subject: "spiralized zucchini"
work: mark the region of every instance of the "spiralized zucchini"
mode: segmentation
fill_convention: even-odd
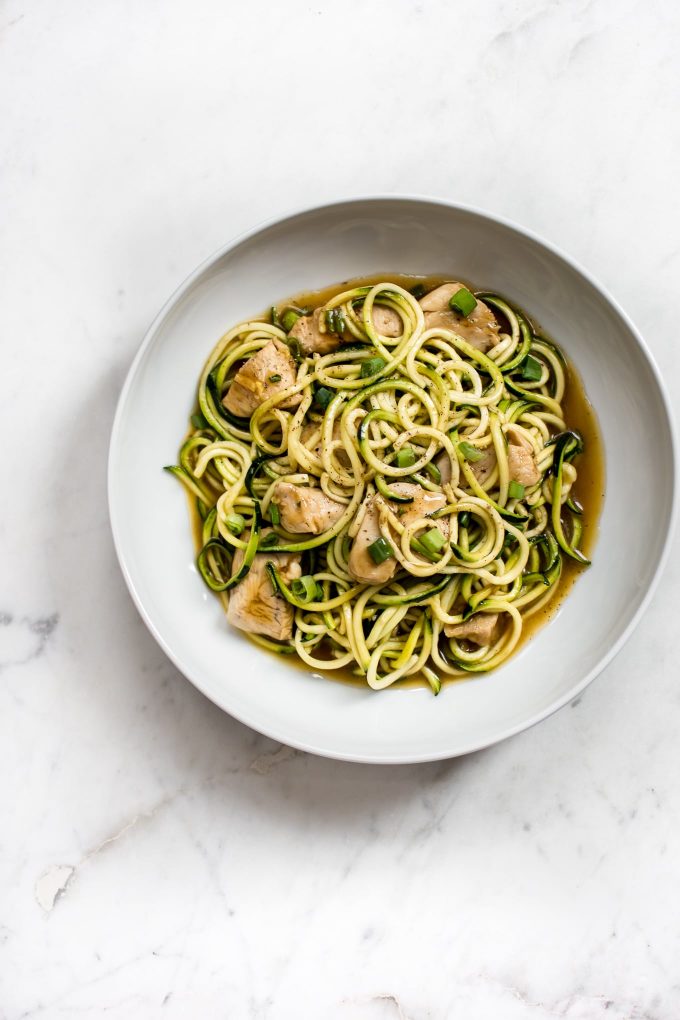
[[[290,305],[262,320],[241,322],[223,336],[208,358],[198,385],[198,409],[172,472],[185,484],[203,522],[198,570],[226,607],[258,556],[265,559],[270,590],[293,607],[292,637],[283,641],[251,634],[260,646],[297,656],[315,670],[350,669],[378,690],[406,677],[422,676],[438,694],[442,679],[495,669],[509,657],[519,642],[525,620],[552,599],[559,585],[565,556],[587,565],[579,546],[583,511],[571,495],[577,476],[574,460],[584,447],[580,436],[565,423],[562,405],[568,378],[559,348],[536,333],[526,315],[496,294],[476,294],[499,317],[499,341],[484,354],[448,327],[427,328],[420,302],[403,286],[387,281],[373,285],[351,287],[325,303],[325,324],[344,338],[337,350],[304,355],[288,334],[302,311]],[[273,339],[286,343],[295,357],[295,381],[262,401],[249,418],[232,415],[222,404],[239,368]],[[273,497],[278,481],[317,488],[343,508],[337,520],[321,535],[285,532]],[[380,533],[395,560],[396,571],[387,582],[371,584],[353,577],[348,560],[369,496],[380,509]],[[400,482],[416,483],[424,492],[440,494],[442,507],[431,515],[402,523],[400,503],[413,502],[390,487]],[[511,479],[509,441],[528,450],[539,475],[534,484],[523,485]],[[391,309],[401,320],[401,334],[392,338],[376,331],[372,315],[377,308]],[[274,557],[280,552],[298,557],[302,582],[288,583]],[[492,618],[485,643],[457,625]],[[487,472],[475,468],[485,459]]]

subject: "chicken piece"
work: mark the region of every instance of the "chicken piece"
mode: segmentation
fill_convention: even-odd
[[[447,484],[451,482],[452,476],[451,462],[448,454],[444,451],[436,457],[434,462],[440,473],[441,484]]]
[[[301,576],[300,554],[265,552],[257,553],[246,577],[231,590],[226,617],[232,625],[248,632],[267,636],[276,640],[287,640],[292,638],[294,609],[282,596],[275,594],[265,564],[270,561],[274,563],[286,584]],[[231,574],[237,573],[243,562],[243,551],[238,549],[235,554]],[[264,529],[261,536],[270,533],[272,529]]]
[[[481,486],[484,486],[495,470],[497,463],[496,455],[493,446],[489,446],[485,450],[481,451],[483,455],[479,460],[468,462],[468,466]],[[462,468],[461,467],[459,487],[465,489],[469,487],[468,483]]]
[[[294,484],[279,480],[275,487],[273,498],[279,509],[283,528],[292,533],[307,533],[318,535],[332,527],[339,520],[347,506],[331,499],[319,488],[312,488]]]
[[[381,506],[385,503],[395,512],[401,512],[400,520],[405,526],[419,518],[426,517],[446,505],[446,497],[441,493],[432,493],[413,483],[397,482],[390,485],[391,490],[399,495],[413,497],[413,503],[403,504],[386,501],[379,495],[369,496],[364,502],[366,509],[360,528],[353,542],[348,562],[349,573],[357,580],[373,584],[380,584],[388,582],[396,571],[399,565],[396,558],[389,558],[380,564],[376,564],[368,551],[369,546],[381,536],[379,524]],[[448,519],[433,522],[447,538],[449,533]]]
[[[303,316],[298,319],[290,331],[289,336],[297,340],[303,353],[308,354],[316,353],[327,354],[337,349],[341,342],[340,336],[320,329],[326,309],[324,307],[315,309],[311,315]]]
[[[500,334],[500,326],[489,307],[478,299],[476,306],[468,316],[464,316],[450,308],[449,300],[464,286],[457,282],[450,282],[442,285],[423,297],[419,302],[423,310],[426,330],[435,327],[450,330],[464,339],[472,346],[484,352],[499,342]]]
[[[457,639],[463,639],[479,646],[489,645],[497,639],[499,632],[499,614],[479,612],[463,622],[456,624],[448,624],[444,626],[444,632],[447,637],[453,637]]]
[[[233,414],[242,417],[250,417],[257,407],[266,400],[297,382],[297,371],[295,362],[286,344],[275,337],[247,360],[237,372],[223,401],[224,407]],[[289,409],[298,405],[302,398],[300,394],[295,394],[277,406],[284,409]]]
[[[401,335],[403,331],[403,323],[401,318],[397,312],[393,309],[383,305],[374,304],[372,309],[371,318],[374,327],[378,333],[386,337],[397,337]]]
[[[541,477],[541,473],[536,463],[533,447],[529,439],[523,434],[521,430],[513,426],[509,426],[506,431],[506,436],[508,440],[508,452],[509,478],[528,488],[536,485]]]

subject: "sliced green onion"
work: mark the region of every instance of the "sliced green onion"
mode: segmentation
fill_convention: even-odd
[[[230,533],[237,537],[244,531],[246,524],[245,518],[240,513],[229,513],[223,522]]]
[[[281,324],[276,306],[270,306],[270,317],[271,323],[275,326],[280,327]]]
[[[510,498],[521,499],[525,493],[525,486],[515,480],[511,480],[508,487],[508,494]]]
[[[294,360],[298,363],[302,360],[304,356],[299,341],[294,337],[286,337],[286,343],[289,349],[290,353]]]
[[[298,312],[291,309],[286,310],[281,318],[281,324],[286,332],[290,332],[290,331],[301,316],[301,313]]]
[[[277,383],[281,381],[282,377],[280,374],[274,374],[270,376],[269,377],[269,382],[273,383]]]
[[[360,374],[360,378],[368,378],[380,372],[386,366],[386,362],[381,356],[368,359],[362,363]]]
[[[439,528],[434,527],[420,537],[420,544],[430,555],[437,556],[445,545],[446,540]]]
[[[477,301],[473,294],[466,288],[462,287],[450,298],[449,303],[450,308],[466,317],[477,307]]]
[[[333,391],[325,387],[321,386],[316,389],[314,396],[314,400],[318,406],[324,409],[328,406],[335,395]]]
[[[276,525],[280,524],[281,518],[280,511],[278,505],[272,502],[269,507],[269,517],[272,525]]]
[[[280,537],[274,533],[270,533],[260,540],[260,549],[267,549],[277,545],[280,541]]]
[[[465,441],[458,443],[458,448],[463,457],[468,461],[474,463],[482,459],[485,454],[473,445]]]
[[[190,421],[192,425],[195,429],[201,430],[207,428],[209,424],[201,412],[191,415]]]
[[[308,603],[313,601],[320,597],[317,583],[311,575],[305,575],[300,578],[294,579],[291,584],[291,590],[294,596],[304,603]]]
[[[380,565],[388,559],[394,558],[394,553],[391,545],[381,536],[372,543],[368,548],[368,552],[375,564]]]
[[[425,466],[425,470],[432,480],[438,484],[442,483],[441,482],[441,473],[438,467],[433,462],[428,462]]]
[[[527,355],[527,356],[522,364],[521,378],[527,381],[537,381],[541,379],[543,370],[541,363],[531,355]]]
[[[326,325],[329,332],[339,335],[345,330],[345,323],[343,315],[339,308],[334,308],[332,309],[327,309],[324,316]]]
[[[417,458],[414,450],[407,447],[402,449],[397,452],[395,460],[396,466],[400,468],[407,468],[416,463]]]

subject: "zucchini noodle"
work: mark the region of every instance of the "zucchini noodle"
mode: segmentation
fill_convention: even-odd
[[[200,378],[196,413],[172,471],[185,486],[201,520],[198,568],[206,584],[220,596],[229,619],[267,649],[295,656],[317,671],[350,670],[377,691],[408,677],[423,677],[437,694],[444,678],[494,670],[510,656],[520,640],[525,620],[548,604],[558,589],[566,557],[585,567],[589,562],[579,548],[584,510],[572,496],[583,439],[567,424],[562,406],[569,379],[560,349],[537,332],[525,314],[501,296],[447,283],[426,293],[387,281],[349,287],[316,309],[289,304],[273,308],[266,320],[252,319],[230,328],[211,352]]]

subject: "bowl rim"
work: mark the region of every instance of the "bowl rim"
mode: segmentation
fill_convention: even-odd
[[[115,552],[129,593],[145,625],[165,654],[177,668],[204,696],[241,723],[275,741],[308,753],[343,761],[365,764],[418,764],[457,757],[493,746],[532,727],[553,714],[575,699],[616,657],[632,634],[649,605],[668,560],[678,518],[678,489],[679,449],[677,429],[670,399],[658,365],[645,340],[631,318],[609,291],[597,278],[557,245],[511,219],[474,205],[419,193],[387,193],[351,195],[311,205],[304,205],[267,218],[233,237],[205,258],[173,291],[147,328],[128,370],[118,399],[109,442],[107,473],[108,510]],[[166,318],[204,273],[228,253],[250,239],[274,227],[304,216],[346,205],[398,202],[439,206],[496,223],[526,238],[550,252],[588,282],[617,314],[630,331],[647,362],[658,388],[668,427],[671,450],[671,491],[668,529],[653,575],[636,611],[619,637],[589,672],[556,701],[521,723],[509,726],[491,740],[474,741],[457,749],[418,754],[365,755],[347,754],[305,741],[294,739],[276,727],[263,726],[251,713],[233,711],[206,689],[201,678],[187,669],[154,622],[137,590],[122,544],[115,493],[115,464],[118,442],[131,390],[140,364]]]

